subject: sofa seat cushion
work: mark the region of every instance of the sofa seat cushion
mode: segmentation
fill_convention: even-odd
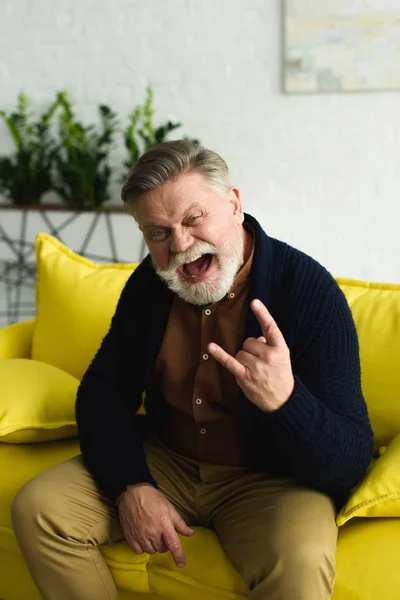
[[[337,573],[332,600],[394,600],[400,597],[400,571],[398,567],[398,558],[400,554],[400,518],[358,518],[350,521],[340,528],[336,561]]]
[[[227,599],[238,600],[244,600],[248,598],[248,591],[242,579],[231,563],[219,542],[216,534],[211,530],[201,527],[193,527],[196,535],[191,538],[181,537],[182,544],[186,557],[186,566],[182,570],[176,567],[170,554],[156,554],[151,557],[148,568],[149,574],[149,583],[152,590],[170,600],[202,600],[206,599],[219,600]]]
[[[196,535],[192,538],[181,538],[187,558],[187,566],[183,569],[176,569],[169,554],[157,554],[149,558],[147,554],[135,555],[125,542],[101,548],[123,598],[135,600],[139,592],[144,592],[150,600],[159,596],[172,600],[199,600],[246,599],[247,591],[243,582],[231,565],[213,532],[203,528],[195,527]],[[337,557],[337,578],[332,600],[393,600],[393,590],[400,590],[400,573],[397,564],[400,553],[400,519],[392,518],[371,519],[358,517],[340,528]],[[10,506],[14,497],[22,485],[37,474],[79,453],[79,445],[75,439],[48,443],[25,445],[0,444],[0,470],[2,474],[0,490],[0,599],[5,600],[39,600],[21,556],[11,528]],[[149,595],[150,589],[158,596]]]
[[[400,518],[383,518],[379,519],[357,518],[340,528],[339,532],[337,552],[337,574],[332,600],[393,600],[400,597],[400,571],[398,567],[398,557],[400,553]],[[149,565],[149,581],[151,589],[169,600],[187,600],[222,599],[243,600],[249,597],[244,584],[227,559],[214,533],[208,530],[195,527],[196,535],[192,538],[183,538],[183,544],[187,559],[187,567],[182,570],[176,568],[168,554],[152,556]]]

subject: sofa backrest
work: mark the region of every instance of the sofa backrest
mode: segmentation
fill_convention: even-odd
[[[371,283],[346,279],[337,280],[347,299],[354,318],[359,338],[362,375],[362,388],[368,406],[369,414],[374,432],[376,448],[388,444],[400,431],[400,285]]]
[[[38,234],[36,244],[37,268],[37,313],[32,342],[32,358],[51,364],[62,369],[80,379],[88,366],[108,329],[122,288],[136,265],[110,265],[100,266],[73,252],[58,240],[46,234]],[[400,431],[400,285],[371,283],[346,279],[336,279],[349,303],[358,331],[362,372],[362,386],[375,436],[376,446],[387,445]]]

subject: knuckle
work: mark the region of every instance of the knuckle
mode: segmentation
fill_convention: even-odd
[[[180,527],[181,528],[187,527],[186,526],[186,524],[184,520],[180,518],[177,518],[175,522],[176,526]]]
[[[134,550],[134,551],[138,553],[142,553],[143,552],[142,545],[137,539],[131,537],[127,537],[127,540],[129,544]]]
[[[253,365],[252,372],[253,376],[259,377],[259,376],[263,374],[264,370],[264,366],[261,360],[255,360]]]
[[[141,538],[143,542],[153,537],[154,535],[154,533],[152,529],[147,527],[145,531],[144,529],[141,533]]]
[[[231,368],[232,366],[232,359],[230,357],[226,357],[223,361],[224,364],[226,368]]]
[[[138,547],[140,545],[136,539],[129,535],[125,535],[126,539],[131,546]]]
[[[170,540],[171,542],[174,538],[173,539],[173,534],[170,527],[167,527],[162,530],[162,535],[165,540]]]
[[[176,551],[180,550],[181,547],[179,542],[175,541],[171,541],[169,544],[169,547],[171,551]]]
[[[244,344],[244,346],[251,348],[254,347],[254,346],[257,341],[257,339],[253,337],[249,337],[251,338],[247,338]]]
[[[146,540],[141,538],[138,538],[136,541],[137,544],[144,550],[145,550],[146,544]]]
[[[139,533],[138,538],[142,541],[144,542],[151,536],[152,532],[152,527],[148,526],[147,527],[140,529],[138,533]]]
[[[171,521],[171,517],[168,515],[163,514],[159,519],[159,522],[162,527],[164,527],[169,526]]]

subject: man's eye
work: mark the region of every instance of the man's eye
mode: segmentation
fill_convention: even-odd
[[[189,218],[188,221],[189,224],[193,223],[201,217],[199,216],[193,216]]]
[[[158,229],[158,230],[153,231],[151,235],[152,239],[158,240],[163,239],[166,237],[166,230],[162,229]]]

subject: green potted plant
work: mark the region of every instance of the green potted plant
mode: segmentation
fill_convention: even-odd
[[[35,122],[25,93],[19,95],[16,110],[10,114],[0,111],[15,145],[15,152],[10,156],[0,157],[0,192],[9,202],[3,206],[0,216],[0,261],[7,261],[5,273],[17,275],[10,282],[9,296],[15,295],[16,300],[6,312],[13,321],[22,316],[19,289],[25,285],[32,287],[35,235],[37,231],[48,231],[81,254],[100,262],[132,261],[142,258],[145,250],[140,234],[121,206],[105,206],[110,198],[111,168],[108,160],[118,129],[117,116],[110,107],[102,104],[98,107],[99,123],[86,125],[75,115],[68,91],[59,91],[48,109]],[[148,86],[144,104],[134,108],[129,117],[129,122],[122,134],[128,157],[123,164],[124,175],[143,153],[156,144],[166,141],[170,133],[182,126],[170,120],[159,126],[153,124],[154,114],[152,89]],[[52,191],[59,195],[61,203],[49,205],[42,202],[43,195]],[[20,231],[18,240],[13,238],[13,231]],[[120,171],[115,174],[117,181],[121,175]]]
[[[0,110],[0,115],[7,127],[15,146],[15,152],[9,156],[0,156],[0,193],[13,205],[19,207],[37,205],[41,202],[43,195],[53,189],[52,168],[55,145],[55,141],[50,129],[52,119],[59,105],[58,97],[40,117],[34,122],[27,96],[21,92],[18,97],[16,110],[8,115],[4,110]]]
[[[111,169],[109,165],[109,154],[113,143],[117,125],[116,115],[109,106],[99,105],[98,109],[100,125],[84,125],[74,115],[68,93],[64,91],[57,94],[58,102],[61,107],[58,132],[59,143],[54,153],[55,177],[54,189],[58,192],[64,204],[71,209],[78,210],[87,209],[91,210],[100,208],[110,199],[109,190],[111,175]]]

